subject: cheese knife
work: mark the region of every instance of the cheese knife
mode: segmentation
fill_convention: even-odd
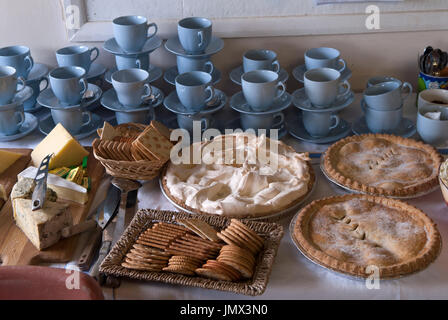
[[[49,167],[49,163],[53,153],[48,155],[43,158],[37,172],[34,180],[36,185],[32,194],[32,211],[34,211],[42,208],[44,204],[46,196],[47,186],[47,179]]]

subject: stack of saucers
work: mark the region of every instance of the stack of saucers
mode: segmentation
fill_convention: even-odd
[[[166,72],[164,77],[166,81],[174,85],[177,88],[164,99],[165,108],[176,114],[178,126],[187,130],[191,133],[197,130],[200,132],[217,125],[212,115],[226,106],[227,96],[221,91],[214,88],[213,84],[220,80],[221,75],[210,60],[210,56],[223,49],[223,41],[216,37],[212,36],[212,22],[205,18],[192,17],[183,19],[178,22],[178,37],[169,39],[165,45],[166,49],[177,55],[177,65]]]
[[[305,59],[307,71],[303,73],[304,88],[296,90],[293,94],[293,102],[296,107],[302,111],[298,121],[288,121],[287,125],[289,133],[296,138],[307,142],[327,144],[338,140],[350,134],[351,130],[351,125],[343,119],[338,116],[337,112],[349,106],[354,101],[354,94],[350,87],[348,80],[344,80],[340,70],[345,70],[345,61],[339,58],[339,51],[331,48],[317,48],[306,51],[305,55]]]
[[[396,78],[385,76],[377,76],[368,80],[367,84],[361,104],[364,115],[353,125],[353,130],[356,134],[375,133],[386,133],[398,135],[405,137],[411,137],[416,131],[414,123],[409,119],[403,117],[403,108],[404,102],[412,92],[412,86],[407,82],[403,82]]]
[[[162,45],[162,40],[156,35],[158,28],[155,23],[148,23],[147,17],[139,16],[121,16],[113,20],[113,29],[114,37],[109,39],[104,43],[103,48],[115,56],[116,66],[110,69],[106,72],[105,79],[107,82],[112,83],[112,74],[117,71],[136,68],[144,70],[148,72],[148,82],[154,82],[162,76],[162,70],[158,67],[150,64],[150,54]],[[148,30],[152,31],[148,35]]]
[[[212,77],[212,83],[215,84],[221,80],[221,72],[215,67],[210,59],[212,55],[217,53],[222,50],[224,43],[222,39],[212,35],[212,23],[209,19],[198,17],[190,17],[182,19],[178,23],[178,37],[174,37],[167,40],[165,47],[168,51],[176,55],[177,65],[168,69],[164,75],[165,81],[175,86],[175,78],[180,74],[192,71],[203,71],[209,73]]]
[[[27,81],[31,70],[33,69],[34,63],[30,53],[30,49],[24,46],[12,46],[0,48],[0,141],[10,141],[18,139],[32,132],[37,126],[38,122],[37,118],[30,113],[25,112],[24,103],[33,97],[33,89],[28,85]]]
[[[73,65],[61,66],[50,71],[48,78],[51,88],[44,89],[38,96],[37,101],[39,104],[49,109],[51,113],[39,121],[39,130],[46,135],[50,133],[57,123],[61,123],[75,138],[81,139],[94,133],[101,126],[102,122],[101,117],[86,110],[92,105],[101,98],[102,90],[96,85],[87,82],[86,76],[87,72],[83,67]]]

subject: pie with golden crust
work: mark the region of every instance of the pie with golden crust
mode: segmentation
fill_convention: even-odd
[[[346,195],[335,197],[331,197],[313,201],[298,213],[293,232],[293,238],[307,257],[321,265],[330,269],[350,275],[365,278],[371,275],[371,270],[365,269],[369,266],[377,266],[381,278],[392,278],[416,272],[425,268],[438,257],[441,247],[441,237],[434,222],[422,211],[402,201],[388,198],[366,195]]]
[[[345,138],[330,146],[325,153],[323,163],[325,172],[331,179],[344,186],[362,193],[395,197],[410,197],[429,190],[437,186],[438,169],[442,159],[439,153],[431,146],[414,140],[385,134],[367,134]]]

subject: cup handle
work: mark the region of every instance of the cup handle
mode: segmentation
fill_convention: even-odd
[[[27,61],[28,61],[29,65],[30,66],[26,69],[27,73],[30,72],[34,65],[34,61],[32,57],[29,55],[27,55],[24,60]]]
[[[212,62],[211,61],[207,61],[206,63],[205,61],[205,67],[209,69],[210,70],[206,71],[207,73],[212,74],[214,70],[214,66]]]
[[[410,83],[406,82],[404,82],[401,89],[401,96],[402,100],[406,100],[413,91],[412,85]],[[403,95],[403,90],[406,86],[409,90],[407,94]]]
[[[209,86],[205,87],[207,88],[204,90],[209,92],[209,96],[205,101],[206,104],[211,101],[214,97],[215,94],[214,89],[213,87],[209,85]]]
[[[279,112],[273,115],[274,121],[276,117],[277,118],[279,119],[278,121],[273,123],[271,127],[273,128],[277,128],[281,126],[283,124],[284,120],[284,114],[281,112]]]
[[[88,84],[86,79],[84,78],[82,78],[79,80],[81,85],[82,85],[82,88],[80,92],[81,96],[83,96],[85,92],[86,92],[88,88]]]
[[[141,69],[141,64],[142,66],[141,60],[137,58],[136,61],[136,67],[139,69]]]
[[[152,27],[154,27],[154,32],[152,34],[148,35],[147,34],[147,39],[149,39],[153,37],[157,32],[158,31],[158,27],[156,23],[149,23],[151,24],[147,24],[147,30]]]
[[[96,47],[94,47],[90,49],[91,62],[93,62],[98,58],[99,54],[99,49]],[[95,52],[96,52],[95,56],[96,57],[92,58],[92,53]]]
[[[280,69],[280,65],[278,61],[279,60],[275,60],[272,62],[273,70],[274,72],[279,73]]]
[[[346,80],[345,80],[339,84],[339,87],[346,87],[344,91],[342,93],[338,94],[337,98],[343,97],[344,96],[348,93],[349,93],[351,88],[350,83]]]
[[[24,78],[20,76],[17,79],[19,84],[20,83],[22,86],[23,87],[19,90],[15,89],[17,90],[15,92],[17,93],[23,91],[26,87],[26,82]]]
[[[340,121],[340,119],[337,115],[333,114],[332,116],[331,114],[331,118],[334,122],[335,123],[331,126],[330,127],[329,129],[331,130],[335,128],[339,125]]]
[[[203,46],[204,40],[204,33],[201,29],[201,31],[198,31],[197,36],[198,34],[199,42],[198,46],[201,47]]]
[[[340,67],[338,70],[341,74],[346,68],[346,63],[344,59],[340,58],[339,60],[338,58],[338,62]]]
[[[24,111],[16,111],[15,115],[19,117],[20,117],[20,119],[17,125],[17,127],[21,127],[25,120],[25,118]]]
[[[280,81],[276,84],[278,85],[276,86],[281,88],[281,92],[278,94],[277,95],[275,98],[275,99],[279,98],[285,93],[286,89],[285,84]]]
[[[144,92],[147,92],[143,94],[141,98],[143,99],[141,100],[144,100],[150,96],[152,95],[152,87],[147,83],[145,83],[144,86]]]
[[[49,84],[49,82],[48,78],[44,77],[42,77],[39,81],[39,92],[41,92],[48,88]],[[41,84],[44,80],[45,81],[45,85],[44,88],[40,89],[41,85]]]
[[[85,126],[91,123],[92,119],[92,117],[91,112],[87,111],[83,111],[85,112],[82,112],[82,117],[83,119],[86,118],[86,121],[83,121],[81,126]]]

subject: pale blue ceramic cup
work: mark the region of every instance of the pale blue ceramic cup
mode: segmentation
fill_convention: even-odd
[[[151,86],[147,82],[149,75],[147,71],[140,69],[134,68],[132,69],[126,69],[114,72],[111,77],[113,86],[117,94],[118,99],[121,104],[126,107],[131,108],[140,106],[145,98],[149,97],[152,93]]]
[[[18,77],[15,68],[8,66],[0,66],[0,105],[9,104],[12,100],[15,94],[19,92],[25,88],[25,81],[23,77]],[[21,89],[18,91],[17,87],[18,82],[21,86]]]
[[[273,71],[277,73],[280,71],[280,65],[277,59],[277,55],[274,51],[270,50],[262,49],[254,49],[248,51],[244,53],[243,58],[243,68],[244,72],[247,72],[257,70],[269,70]]]
[[[377,110],[369,107],[363,99],[361,105],[362,109],[365,114],[366,123],[370,131],[374,133],[393,133],[401,123],[403,116],[403,105],[402,105],[395,109],[391,110]]]
[[[64,126],[64,128],[72,134],[76,134],[80,132],[84,126],[86,126],[91,123],[92,119],[90,111],[84,111],[79,107],[70,107],[72,108],[56,109],[51,109],[51,113],[53,120],[55,124],[60,123]]]
[[[211,39],[212,33],[212,22],[206,18],[196,17],[189,17],[183,19],[178,22],[178,35],[179,41],[186,52],[191,53],[203,53],[209,44]]]
[[[26,80],[29,74],[34,65],[34,62],[31,56],[29,48],[25,46],[21,46],[17,45],[18,46],[13,46],[5,47],[0,49],[0,66],[10,66],[16,69],[17,75],[18,77],[22,77]]]
[[[141,54],[143,55],[131,56],[119,55],[115,55],[117,70],[131,69],[136,68],[146,70],[148,70],[150,65],[150,59],[149,54]]]
[[[26,82],[28,86],[32,88],[33,90],[33,94],[29,99],[24,102],[24,107],[25,111],[32,110],[34,107],[37,101],[37,97],[38,97],[40,93],[48,87],[49,83],[48,79],[45,77],[44,77],[34,80],[29,80]],[[42,87],[41,83],[45,82],[45,85]]]
[[[340,121],[339,117],[331,112],[320,112],[302,111],[303,113],[302,121],[306,130],[311,136],[316,137],[324,137],[328,135],[330,131],[338,126]]]
[[[84,68],[88,72],[92,63],[97,59],[99,55],[99,51],[97,47],[90,48],[86,46],[78,45],[74,46],[70,46],[62,48],[56,51],[56,56],[59,67],[70,66],[78,66]]]
[[[304,55],[306,68],[307,70],[311,70],[317,68],[330,68],[338,70],[339,72],[343,72],[346,67],[346,62],[340,58],[340,53],[337,49],[325,47],[321,47],[317,48],[313,48],[306,51]]]
[[[125,52],[134,53],[140,51],[144,47],[145,43],[157,33],[158,29],[157,25],[154,23],[148,23],[148,19],[142,16],[137,16],[132,15],[128,16],[123,16],[113,19],[113,31],[115,39],[117,43]],[[148,29],[152,27],[155,30],[150,34],[148,34]]]
[[[193,132],[194,124],[194,122],[199,122],[201,130],[202,131],[207,130],[210,126],[211,118],[211,114],[201,115],[200,113],[196,115],[187,115],[177,114],[177,122],[180,128],[184,129],[190,132],[190,133]]]
[[[83,68],[75,66],[70,66],[66,67],[59,67],[54,69],[50,72],[48,77],[50,81],[51,87],[54,94],[62,104],[67,106],[79,104],[84,94],[88,87],[88,84],[85,78],[86,72]]]
[[[123,111],[115,111],[116,118],[118,124],[129,123],[133,123],[148,124],[152,121],[150,120],[155,120],[155,115],[154,108],[145,108],[141,110]]]
[[[201,71],[193,71],[178,75],[175,79],[176,87],[176,91],[180,102],[184,105],[187,110],[192,111],[199,111],[210,101],[214,98],[214,89],[212,85],[212,76],[208,73]]]
[[[17,133],[25,120],[25,117],[23,104],[11,104],[7,106],[0,107],[0,134],[5,135],[13,135]]]
[[[242,74],[242,89],[244,97],[250,106],[256,111],[265,111],[271,106],[275,99],[280,98],[285,92],[285,86],[282,82],[278,80],[278,75],[276,72],[267,70],[255,70]]]
[[[382,110],[387,111],[396,109],[402,105],[404,100],[412,93],[412,87],[408,82],[403,83],[395,81],[390,81],[377,84],[369,87],[365,89],[364,94],[364,99],[369,107],[378,110]],[[407,92],[405,92],[405,88],[407,88]]]
[[[277,113],[271,113],[261,114],[259,113],[255,114],[245,113],[241,113],[240,118],[241,125],[243,130],[254,129],[254,130],[263,129],[268,130],[274,128],[279,128],[283,124],[284,120],[284,115],[281,111]]]
[[[193,71],[203,71],[212,74],[214,67],[213,63],[208,59],[210,58],[194,58],[186,57],[178,55],[176,59],[177,59],[177,65],[178,73],[180,74]]]
[[[341,76],[340,72],[332,68],[315,68],[304,73],[304,85],[306,94],[313,105],[318,108],[323,108],[328,107],[337,99],[347,94],[350,90],[350,84],[346,81],[340,81]]]

